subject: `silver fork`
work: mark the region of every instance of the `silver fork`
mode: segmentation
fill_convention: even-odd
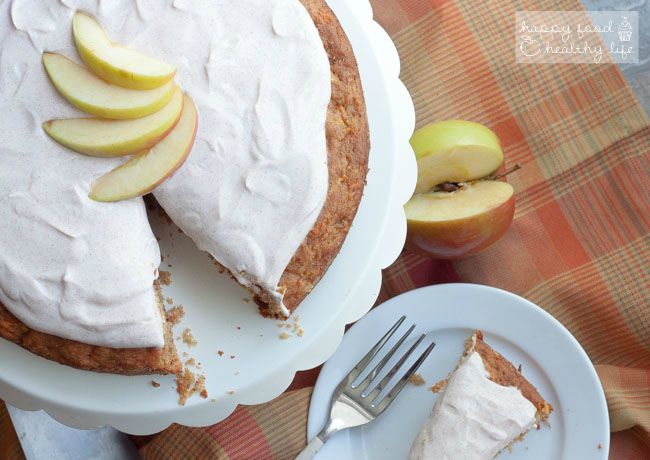
[[[378,417],[393,401],[430,353],[436,344],[432,342],[402,377],[381,400],[377,398],[415,350],[425,337],[425,333],[421,335],[413,345],[400,358],[381,381],[377,385],[373,385],[381,371],[414,329],[415,325],[411,326],[406,332],[360,383],[354,383],[406,319],[403,315],[391,328],[342,380],[335,389],[330,405],[330,417],[323,429],[312,439],[304,450],[297,456],[295,460],[305,460],[312,459],[328,439],[335,433],[341,430],[366,424]]]

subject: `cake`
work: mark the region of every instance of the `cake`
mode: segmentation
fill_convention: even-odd
[[[358,207],[365,183],[369,146],[364,100],[354,54],[340,25],[324,0],[174,1],[150,3],[125,1],[52,0],[43,3],[5,2],[0,6],[0,92],[7,103],[0,124],[0,336],[48,359],[82,369],[123,374],[178,373],[181,369],[157,283],[160,252],[141,197],[103,204],[87,196],[94,180],[122,163],[122,159],[85,157],[61,146],[41,130],[41,124],[52,118],[85,116],[59,95],[41,66],[42,53],[52,51],[79,62],[70,31],[71,19],[78,9],[97,19],[113,38],[176,66],[175,80],[195,101],[199,118],[195,142],[186,161],[170,179],[154,190],[154,195],[183,231],[253,293],[267,316],[284,316],[294,310],[322,277],[342,245]],[[245,193],[256,196],[247,203],[236,197]],[[230,167],[246,154],[255,159]],[[226,214],[224,225],[211,226]]]
[[[528,431],[546,421],[552,410],[552,406],[544,400],[535,387],[505,358],[484,342],[482,332],[476,331],[466,342],[465,351],[456,368],[444,385],[444,390],[437,399],[430,416],[413,442],[409,456],[410,460],[434,459],[438,460],[463,458],[469,460],[489,460],[518,440],[522,439]]]

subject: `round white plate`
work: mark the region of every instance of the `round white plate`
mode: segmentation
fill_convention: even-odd
[[[247,293],[224,275],[220,275],[208,258],[173,227],[154,218],[152,224],[165,259],[160,268],[172,272],[172,284],[163,288],[164,296],[185,307],[186,317],[174,332],[178,335],[189,326],[199,345],[189,349],[178,340],[179,349],[200,362],[207,379],[208,400],[193,396],[184,407],[179,406],[173,377],[153,377],[162,387],[152,388],[150,376],[131,377],[83,372],[41,359],[4,340],[0,340],[0,398],[17,407],[28,410],[44,409],[62,423],[81,428],[111,425],[122,431],[135,434],[148,434],[160,431],[174,422],[192,426],[211,425],[227,417],[238,404],[257,404],[271,400],[285,390],[298,370],[313,368],[326,360],[335,350],[343,335],[345,325],[358,319],[370,309],[378,294],[381,282],[381,270],[394,261],[403,246],[406,230],[403,206],[414,190],[416,174],[415,160],[408,142],[414,126],[414,111],[410,97],[399,79],[399,57],[387,34],[373,20],[368,0],[329,0],[330,4],[349,37],[359,64],[367,106],[372,147],[367,184],[357,216],[342,249],[323,279],[296,312],[304,335],[300,338],[294,330],[279,329],[276,321],[261,318],[253,304],[246,304]],[[291,336],[285,340],[278,338],[283,330]]]
[[[501,453],[502,460],[537,459],[607,459],[609,443],[609,421],[604,393],[592,364],[581,346],[561,324],[545,311],[519,296],[491,287],[468,284],[448,284],[431,286],[411,291],[390,300],[373,310],[347,332],[339,348],[323,367],[313,393],[309,415],[308,432],[310,440],[323,427],[328,415],[328,406],[333,389],[343,377],[402,314],[408,317],[399,331],[404,331],[412,323],[418,324],[411,338],[403,347],[410,346],[420,333],[427,333],[422,349],[433,339],[438,344],[418,372],[427,383],[421,386],[408,385],[382,416],[366,426],[337,433],[326,444],[316,458],[341,460],[346,459],[398,460],[407,458],[411,443],[429,415],[437,395],[427,390],[453,370],[462,353],[465,339],[477,328],[484,332],[486,342],[517,366],[521,363],[523,375],[537,387],[543,397],[555,407],[549,419],[550,426],[529,432],[523,442],[515,443],[512,453]]]

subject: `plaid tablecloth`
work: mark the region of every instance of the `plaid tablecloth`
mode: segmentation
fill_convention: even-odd
[[[395,41],[402,60],[402,78],[414,99],[418,125],[449,118],[471,119],[492,127],[502,140],[507,164],[520,163],[524,168],[509,178],[516,191],[517,207],[514,223],[504,238],[480,255],[456,262],[434,261],[406,252],[386,272],[379,301],[420,286],[445,282],[465,281],[496,286],[524,296],[550,312],[572,332],[593,360],[606,392],[612,428],[610,459],[650,459],[650,168],[650,121],[635,99],[616,65],[522,65],[514,63],[514,13],[518,10],[581,10],[579,0],[532,2],[449,0],[372,0],[376,17]],[[269,404],[238,408],[228,419],[210,428],[196,429],[173,426],[154,437],[134,438],[144,458],[291,459],[306,443],[306,419],[312,386],[319,369],[298,374],[290,390]],[[0,458],[19,458],[21,454],[4,408],[0,408]]]

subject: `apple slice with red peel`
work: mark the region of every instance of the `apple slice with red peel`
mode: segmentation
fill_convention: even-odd
[[[515,207],[513,187],[506,182],[490,180],[480,180],[463,186],[454,192],[441,191],[414,195],[405,207],[408,224],[407,248],[416,252],[442,259],[450,259],[471,255],[485,248],[500,238],[509,227],[512,221]]]
[[[422,193],[431,191],[435,186],[445,182],[467,182],[485,177],[496,171],[503,162],[504,156],[497,136],[488,128],[480,124],[468,121],[456,120],[447,120],[425,126],[416,131],[410,141],[416,155],[418,167],[418,177],[415,193]]]
[[[115,119],[128,119],[144,117],[158,111],[170,101],[175,84],[171,80],[158,88],[147,90],[139,90],[127,89],[107,82],[98,77],[88,70],[60,54],[45,52],[43,56],[43,63],[52,82],[61,95],[74,105],[85,112],[104,118]]]
[[[78,11],[74,16],[72,21],[73,35],[78,52],[83,62],[98,76],[107,81],[122,87],[139,90],[151,89],[159,87],[171,80],[175,74],[176,70],[173,66],[145,55],[137,51],[123,47],[111,41],[102,27],[94,18]]]
[[[148,151],[135,157],[99,178],[93,183],[89,196],[93,200],[104,202],[111,202],[124,200],[148,193],[172,175],[185,161],[193,145],[198,124],[198,114],[194,103],[189,96],[184,95],[182,114],[175,128],[162,140]]]
[[[47,121],[42,125],[47,134],[59,143],[79,153],[99,157],[110,157],[127,155],[143,151],[150,148],[166,136],[175,126],[181,115],[183,104],[183,94],[181,89],[176,85],[170,102],[157,112],[142,118],[127,120],[112,120],[97,118],[60,119]]]

